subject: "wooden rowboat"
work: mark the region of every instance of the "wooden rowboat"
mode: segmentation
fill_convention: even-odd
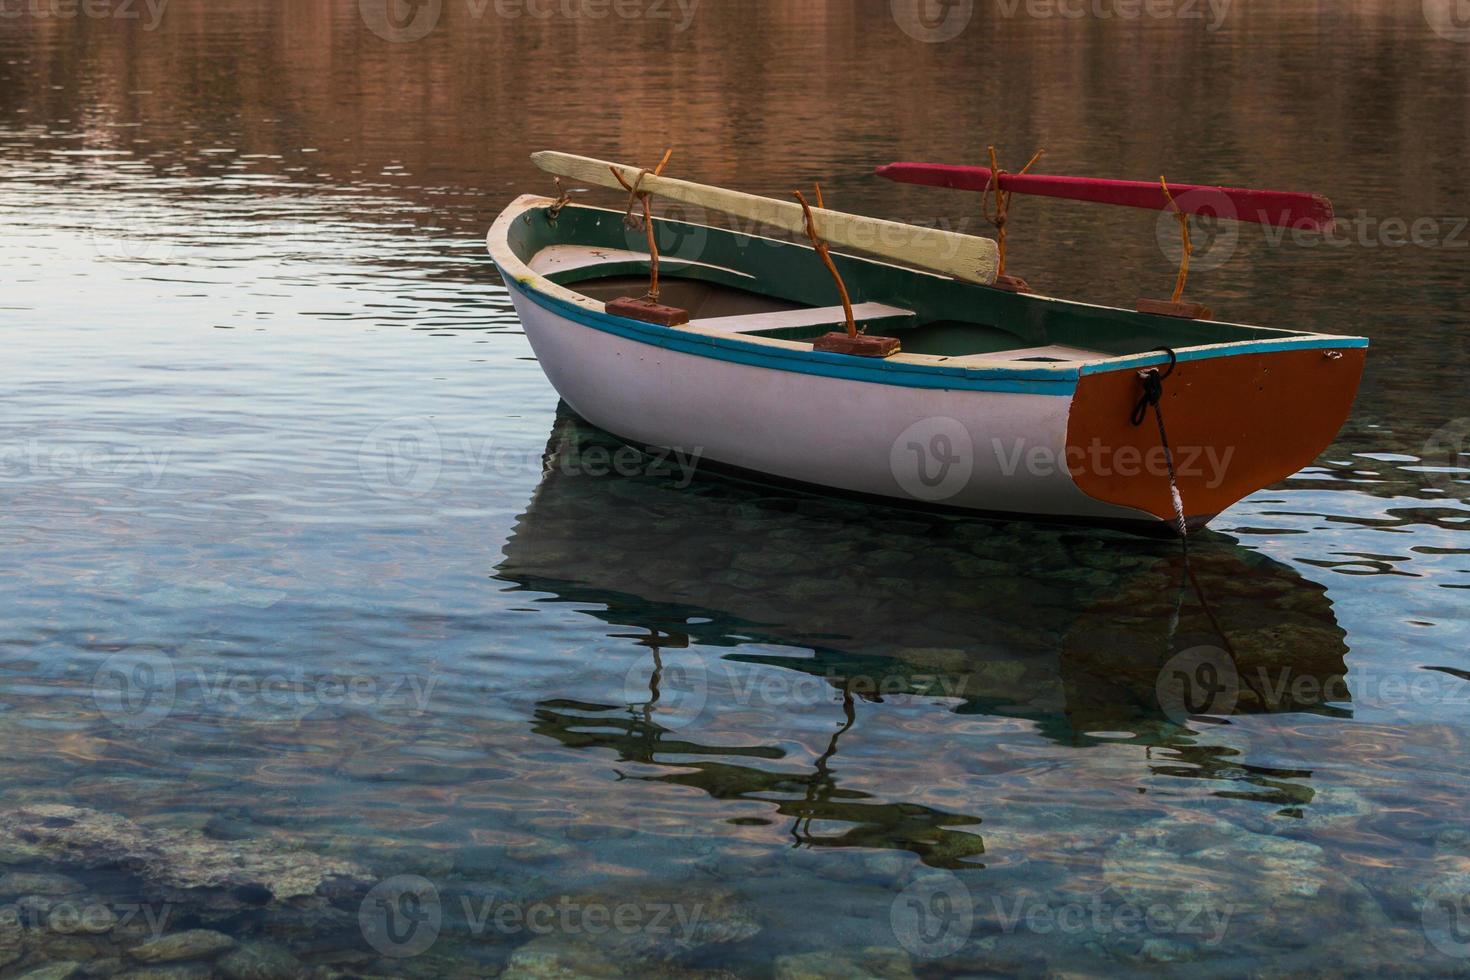
[[[652,263],[641,232],[629,231],[622,211],[522,195],[497,218],[486,239],[535,353],[553,386],[576,414],[634,446],[673,451],[698,464],[890,502],[1060,521],[1122,525],[1144,530],[1200,527],[1243,496],[1298,472],[1328,446],[1350,411],[1369,344],[1362,338],[1160,316],[996,289],[993,242],[816,208],[809,213],[824,240],[891,261],[834,253],[830,256],[867,338],[894,338],[901,350],[878,358],[824,349],[823,338],[842,330],[846,317],[837,286],[812,247],[716,226],[654,218],[662,291],[655,309],[684,315],[651,322],[626,299],[644,290]],[[541,153],[534,158],[545,169],[589,184],[636,189],[790,230],[801,228],[802,207],[566,154]]]

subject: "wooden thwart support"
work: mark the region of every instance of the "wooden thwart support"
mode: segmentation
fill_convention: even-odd
[[[688,311],[659,304],[658,262],[659,257],[648,192],[641,190],[641,184],[650,171],[640,170],[631,184],[618,170],[610,166],[609,170],[621,186],[629,192],[629,201],[624,220],[630,227],[635,227],[634,206],[641,205],[643,228],[646,232],[650,269],[650,285],[647,293],[643,298],[619,297],[605,303],[607,313],[667,326],[681,325],[689,321]],[[651,173],[655,176],[661,175],[674,150],[669,148]]]
[[[854,320],[853,309],[845,283],[830,256],[829,246],[817,233],[810,206],[800,191],[793,191],[804,212],[805,231],[819,257],[833,278],[838,289],[845,320],[846,332],[830,332],[819,337],[813,342],[813,350],[873,357],[887,357],[901,350],[898,338],[865,335],[858,330]],[[818,208],[824,204],[819,185],[814,185]]]
[[[1022,278],[1005,274],[1006,260],[1007,223],[1010,201],[1014,192],[1001,189],[1001,178],[1008,174],[999,168],[995,147],[991,144],[988,148],[990,164],[990,178],[986,191],[993,190],[995,210],[993,216],[985,203],[987,194],[982,194],[982,206],[985,210],[985,218],[996,228],[997,238],[998,264],[994,287],[1015,293],[1026,293],[1031,291],[1028,283]],[[1024,176],[1044,153],[1044,149],[1038,149],[1016,176]]]
[[[1193,249],[1190,235],[1188,214],[1179,207],[1169,189],[1165,178],[1161,175],[1159,180],[1168,209],[1172,211],[1181,229],[1182,253],[1174,290],[1169,301],[1146,299],[1138,300],[1135,307],[1138,312],[1150,314],[1190,319],[1212,319],[1212,310],[1203,304],[1182,302],[1182,294],[1187,280],[1190,259]]]

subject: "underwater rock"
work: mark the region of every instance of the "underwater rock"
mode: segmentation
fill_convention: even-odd
[[[42,959],[53,963],[68,962],[90,963],[99,956],[100,943],[93,937],[59,935],[46,931],[39,931],[34,933],[40,946],[32,946],[32,952],[39,953]]]
[[[908,954],[899,948],[874,946],[853,951],[835,950],[780,956],[775,960],[774,973],[776,980],[911,980],[915,976]]]
[[[616,978],[637,977],[641,980],[737,980],[736,975],[726,970],[688,969],[675,965],[656,963],[637,963],[622,960],[589,938],[548,935],[539,937],[514,950],[499,980],[612,980]]]
[[[71,961],[61,961],[43,966],[20,975],[16,980],[67,980],[78,975],[81,970],[81,964]]]
[[[533,940],[513,952],[500,980],[565,980],[619,978],[624,974],[608,957],[590,943],[556,936],[543,936]]]
[[[1108,852],[1104,860],[1104,877],[1119,894],[1141,906],[1160,901],[1178,908],[1235,909],[1239,911],[1262,911],[1284,903],[1314,899],[1325,883],[1324,851],[1316,845],[1283,837],[1252,833],[1226,821],[1167,816],[1123,837]]]
[[[1195,950],[1186,944],[1163,938],[1150,938],[1143,941],[1136,959],[1148,962],[1166,963],[1175,962],[1184,962],[1195,959]]]
[[[665,964],[710,947],[743,941],[762,931],[753,907],[732,892],[721,889],[698,890],[656,887],[628,888],[614,892],[565,893],[537,903],[571,919],[560,931],[580,928],[578,923],[594,914],[613,925],[597,936],[595,949],[625,972],[641,976],[654,965]]]
[[[74,894],[83,890],[83,885],[75,880],[59,874],[12,872],[0,876],[0,897],[10,897],[26,895],[33,895],[54,897]]]
[[[269,942],[249,942],[241,945],[224,956],[216,964],[217,971],[227,980],[290,980],[303,976],[306,972],[303,964],[285,948]]]
[[[530,863],[563,858],[573,854],[576,848],[569,843],[548,838],[534,838],[526,841],[508,845],[505,852],[507,858],[513,861]]]
[[[168,935],[147,942],[129,951],[128,956],[146,963],[164,963],[208,958],[235,947],[235,940],[227,935],[210,930],[195,929]]]
[[[162,966],[154,966],[138,968],[115,976],[114,980],[210,980],[214,975],[212,970],[208,965],[196,963],[188,963]]]
[[[281,901],[316,894],[326,886],[345,880],[364,883],[370,877],[367,871],[349,860],[328,858],[306,851],[290,849],[268,838],[225,842],[208,838],[196,830],[146,828],[124,817],[90,809],[54,804],[29,804],[0,811],[0,837],[16,838],[34,846],[50,863],[87,868],[124,867],[154,884],[177,889],[219,889]]]

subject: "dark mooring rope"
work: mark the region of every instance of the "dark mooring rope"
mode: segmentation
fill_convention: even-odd
[[[1171,626],[1171,633],[1176,629],[1186,581],[1192,588],[1200,605],[1236,670],[1237,674],[1260,700],[1262,704],[1266,703],[1263,692],[1254,684],[1241,667],[1235,648],[1217,618],[1191,565],[1188,544],[1188,530],[1161,405],[1163,383],[1174,371],[1177,364],[1177,355],[1170,347],[1161,347],[1153,349],[1168,355],[1170,361],[1162,374],[1157,367],[1138,371],[1138,377],[1143,390],[1131,413],[1130,420],[1135,427],[1142,424],[1151,406],[1154,413],[1168,473],[1171,497],[1176,519],[1176,527],[1181,543],[1184,577]]]
[[[1141,425],[1151,406],[1154,413],[1167,468],[1172,503],[1175,513],[1177,530],[1187,557],[1187,525],[1175,470],[1161,406],[1163,383],[1174,371],[1177,364],[1177,355],[1171,348],[1161,347],[1153,349],[1168,354],[1169,362],[1162,375],[1157,367],[1138,371],[1138,377],[1144,390],[1134,407],[1130,417],[1131,424],[1136,427]]]

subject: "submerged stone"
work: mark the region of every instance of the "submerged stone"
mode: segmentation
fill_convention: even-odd
[[[234,841],[213,840],[197,830],[147,828],[122,816],[84,808],[50,804],[30,804],[0,811],[0,836],[27,840],[52,863],[82,867],[123,867],[154,884],[177,889],[215,889],[250,894],[263,889],[277,901],[316,894],[326,886],[342,880],[365,882],[369,872],[351,861],[289,848],[269,838]]]
[[[78,975],[81,971],[81,964],[70,961],[61,961],[43,966],[20,975],[16,980],[67,980]]]
[[[777,957],[773,972],[777,980],[911,980],[915,976],[908,954],[899,948],[875,946],[853,951],[839,950],[821,951]]]
[[[285,948],[273,943],[261,942],[249,942],[241,945],[221,958],[216,965],[218,972],[227,980],[290,980],[304,975],[305,969],[302,963]]]
[[[593,980],[622,977],[624,973],[602,951],[585,941],[571,940],[555,936],[544,936],[533,940],[512,953],[500,980],[576,980],[584,977]]]
[[[208,965],[197,963],[178,964],[142,967],[115,976],[114,980],[210,980],[215,975]]]
[[[12,872],[0,876],[0,897],[7,897],[27,895],[50,896],[62,896],[76,893],[84,890],[82,884],[71,878],[59,874]]]
[[[235,940],[224,934],[210,930],[196,929],[168,935],[147,942],[129,951],[128,955],[137,960],[148,963],[161,963],[208,958],[235,947]]]

